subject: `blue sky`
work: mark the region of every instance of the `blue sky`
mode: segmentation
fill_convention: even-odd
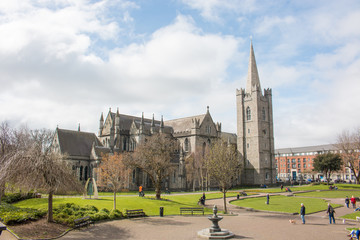
[[[158,120],[163,114],[165,120],[203,114],[208,106],[215,122],[221,122],[223,131],[236,132],[236,118],[235,89],[245,88],[250,41],[252,37],[262,88],[272,88],[275,140],[276,148],[304,146],[333,143],[339,133],[345,129],[351,130],[359,126],[360,76],[360,4],[359,0],[277,1],[233,0],[143,0],[136,1],[116,0],[73,0],[1,0],[0,5],[0,121],[7,121],[15,127],[25,124],[32,128],[57,128],[76,129],[79,122],[83,131],[97,132],[100,113],[106,114],[110,106],[114,111],[118,107],[121,113],[141,116],[141,111],[150,119],[153,113]]]

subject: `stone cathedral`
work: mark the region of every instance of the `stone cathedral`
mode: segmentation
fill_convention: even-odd
[[[145,118],[142,113],[142,117],[120,114],[119,109],[114,113],[110,108],[105,118],[102,113],[99,122],[99,134],[79,131],[75,131],[57,128],[53,142],[54,150],[67,154],[69,162],[74,172],[80,181],[84,182],[90,177],[97,179],[99,173],[97,168],[101,161],[102,154],[129,151],[134,151],[144,138],[155,133],[170,134],[179,141],[180,149],[172,163],[176,166],[175,170],[164,183],[164,187],[173,190],[184,190],[189,189],[186,180],[185,160],[190,154],[202,151],[215,140],[220,138],[230,144],[237,146],[242,164],[242,172],[234,185],[249,185],[274,184],[276,173],[274,155],[273,121],[272,112],[272,96],[271,89],[266,89],[262,94],[252,43],[251,45],[246,89],[236,90],[237,116],[237,134],[224,132],[221,129],[221,124],[213,121],[208,106],[205,114],[164,121],[162,116],[159,120]],[[140,184],[146,188],[153,188],[152,183],[147,175],[138,169],[134,169],[129,179],[128,189],[136,189]]]

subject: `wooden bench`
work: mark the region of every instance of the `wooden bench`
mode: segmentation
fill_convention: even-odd
[[[183,207],[181,208],[180,209],[180,215],[182,215],[182,213],[188,213],[186,212],[190,213],[190,211],[192,216],[195,213],[202,213],[203,216],[204,214],[204,208],[189,208]]]
[[[90,217],[91,216],[87,216],[77,219],[75,219],[74,222],[75,228],[79,228],[85,226],[90,226],[88,225],[93,224],[93,222]]]
[[[7,230],[7,227],[3,224],[0,222],[0,236],[2,232],[3,231]]]
[[[128,218],[133,217],[144,217],[146,216],[144,212],[143,213],[143,209],[137,209],[133,210],[126,210],[126,214]]]

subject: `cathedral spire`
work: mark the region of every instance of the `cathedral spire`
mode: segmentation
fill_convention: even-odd
[[[250,93],[257,90],[258,89],[260,89],[261,92],[261,87],[258,72],[255,57],[253,46],[251,40],[250,51],[249,61],[248,72],[246,90],[247,93]]]

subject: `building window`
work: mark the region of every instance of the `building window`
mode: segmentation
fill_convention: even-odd
[[[262,109],[262,120],[266,120],[266,114],[264,106]]]
[[[296,168],[296,164],[292,164],[292,168]]]
[[[126,151],[126,149],[127,141],[125,137],[124,139],[123,146],[123,150]]]
[[[248,121],[251,120],[251,112],[250,107],[247,107],[246,110],[246,118]]]
[[[305,164],[304,162],[303,167],[306,168],[306,163]]]
[[[83,170],[83,166],[80,167],[79,180],[82,181]]]
[[[189,150],[189,141],[187,137],[184,142],[184,148],[185,152],[188,152]]]
[[[268,180],[269,178],[269,174],[270,173],[266,172],[265,179]]]
[[[303,158],[303,162],[306,162],[306,158]]]
[[[249,143],[247,143],[247,148],[249,148]]]
[[[177,182],[176,181],[176,171],[174,171],[173,178],[173,183]]]
[[[296,161],[297,160],[293,158],[292,161],[292,163],[295,163]]]
[[[298,168],[301,168],[301,166],[302,165],[298,164]]]
[[[250,133],[250,129],[248,129],[248,133]]]
[[[86,166],[84,172],[84,180],[87,180],[88,178],[88,166]]]
[[[298,162],[299,164],[301,160],[299,159],[301,158],[298,158]]]
[[[202,155],[204,158],[206,149],[206,144],[204,141],[202,148]]]

